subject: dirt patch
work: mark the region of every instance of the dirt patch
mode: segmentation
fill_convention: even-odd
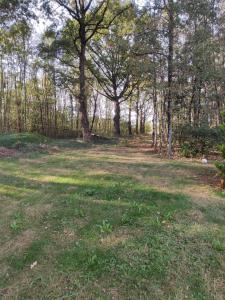
[[[215,194],[215,190],[214,189],[210,189],[210,186],[201,186],[199,185],[198,187],[194,186],[187,187],[183,189],[183,193],[184,193],[189,196],[190,196],[191,200],[200,207],[205,207],[214,204],[223,204],[225,203],[225,199],[220,197]]]
[[[18,151],[13,149],[9,149],[5,147],[0,147],[0,158],[3,157],[12,157],[17,155],[18,153]]]
[[[41,204],[40,202],[40,204],[27,207],[25,212],[27,216],[32,218],[36,217],[40,217],[41,216],[52,209],[52,204]]]
[[[129,239],[133,238],[139,234],[137,233],[141,233],[137,230],[135,231],[130,231],[126,229],[122,229],[117,232],[113,233],[110,234],[105,237],[102,237],[100,241],[102,246],[107,248],[109,247],[113,247],[118,245],[122,243],[124,243]]]
[[[201,182],[204,184],[209,185],[213,187],[221,188],[221,179],[217,173],[215,171],[215,174],[202,174],[200,177]]]
[[[5,243],[0,249],[0,257],[3,256],[7,255],[10,253],[20,252],[27,248],[33,241],[36,235],[34,231],[30,230],[27,230],[25,231],[17,237]]]
[[[64,232],[59,232],[54,234],[53,237],[54,241],[58,244],[61,245],[63,244],[65,246],[73,242],[78,239],[78,238],[75,232],[72,230],[68,228],[66,228],[62,231]]]
[[[203,213],[199,210],[191,210],[187,212],[188,217],[193,221],[198,222],[198,223],[202,221],[204,218],[204,217]]]

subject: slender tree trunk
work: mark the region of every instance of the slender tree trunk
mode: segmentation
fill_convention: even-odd
[[[157,77],[156,70],[155,68],[154,71],[154,78],[153,95],[153,125],[152,140],[152,144],[155,150],[157,149],[158,132],[157,128],[158,124],[158,118],[157,101],[157,88],[156,83],[157,85],[157,80],[156,75]]]
[[[54,88],[53,86],[54,92],[54,133],[56,137],[57,135],[58,130],[57,126],[58,128],[57,123],[57,97],[56,82],[56,73],[55,69],[54,60],[53,63],[52,63],[54,67],[53,70],[53,80]]]
[[[129,104],[128,119],[128,133],[131,137],[132,135],[132,129],[131,114],[131,100]]]
[[[1,80],[0,81],[0,131],[2,134],[3,130],[3,106],[4,90],[4,75],[3,68],[2,57],[1,55],[0,62],[0,76]]]
[[[143,134],[145,133],[145,118],[146,118],[145,114],[145,110],[144,103],[142,103],[140,107],[140,133]]]
[[[216,97],[217,113],[217,125],[221,125],[222,123],[221,107],[220,98],[218,94],[218,90],[216,82],[214,84]]]
[[[138,85],[137,93],[136,108],[136,131],[135,129],[137,136],[139,133],[139,104],[140,92],[139,87]]]
[[[90,131],[92,132],[96,116],[97,109],[97,105],[98,95],[95,96],[94,94],[94,108],[92,120]]]
[[[22,95],[18,94],[18,90],[17,86],[16,81],[17,80],[15,76],[14,89],[15,87],[15,97],[17,109],[17,130],[20,134],[22,131],[22,126],[21,122],[22,124],[21,113],[21,96]]]
[[[73,126],[74,116],[74,112],[73,101],[73,97],[70,93],[70,101],[71,111],[70,120],[70,124],[71,130],[73,130]]]
[[[80,106],[79,111],[80,109],[81,124],[83,132],[83,138],[85,141],[89,141],[91,136],[91,135],[89,127],[89,123],[87,110],[87,106],[86,85],[85,67],[86,63],[86,39],[85,26],[83,22],[83,20],[81,20],[80,27],[80,32],[81,47],[79,55],[79,85],[80,89],[79,94],[79,102]]]
[[[26,81],[27,67],[27,63],[25,59],[24,58],[23,65],[24,63],[23,70],[23,90],[24,106],[24,130],[27,131],[27,88]]]
[[[169,23],[168,27],[169,31],[168,32],[169,40],[169,44],[168,65],[168,84],[167,105],[167,116],[168,136],[167,138],[168,142],[168,150],[167,148],[168,154],[168,158],[172,158],[172,94],[173,74],[173,67],[174,47],[174,4],[173,0],[169,0],[168,3],[168,7]]]
[[[79,117],[80,114],[79,107],[77,111],[76,122],[76,127],[77,135],[79,132],[80,126],[79,122],[80,124],[79,120],[80,122],[80,115]]]
[[[43,111],[42,104],[40,101],[40,112],[41,122],[41,126],[42,134],[46,133],[45,132],[44,120],[43,115]]]
[[[145,131],[146,125],[146,112],[144,108],[143,115],[142,129],[142,133],[145,134],[146,130]]]
[[[120,126],[120,104],[118,100],[114,101],[114,119],[113,117],[114,125],[114,135],[117,137],[119,137],[121,133]]]

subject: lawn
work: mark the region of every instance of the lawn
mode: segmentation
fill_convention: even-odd
[[[208,184],[205,178],[213,177],[216,171],[213,164],[203,165],[199,161],[177,160],[164,160],[149,151],[148,143],[144,147],[132,145],[128,142],[122,144],[88,145],[78,141],[66,140],[46,140],[49,145],[44,151],[36,151],[31,147],[11,157],[0,158],[0,299],[161,299],[176,299],[225,300],[225,195]],[[3,137],[0,141],[6,140],[5,146],[12,146],[18,141]],[[39,139],[30,139],[30,144],[39,143]],[[23,144],[28,138],[23,137]]]

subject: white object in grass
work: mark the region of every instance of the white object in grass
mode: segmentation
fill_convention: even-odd
[[[202,164],[208,164],[208,160],[205,158],[202,159]]]

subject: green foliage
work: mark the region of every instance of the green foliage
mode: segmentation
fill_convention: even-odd
[[[27,133],[20,134],[16,133],[17,134],[4,134],[0,135],[0,146],[3,146],[9,148],[22,148],[27,146],[28,145],[34,144],[38,145],[38,144],[47,142],[49,140],[45,137],[37,134]]]
[[[17,212],[13,217],[13,219],[10,224],[10,229],[15,233],[16,233],[22,230],[23,229],[25,220],[24,221],[24,216],[21,212]]]
[[[216,164],[215,164],[220,173],[222,178],[225,179],[225,144],[221,144],[218,146],[221,153],[221,155],[223,159],[223,161],[221,162],[216,162]],[[221,126],[221,130],[225,133],[225,124],[224,122]],[[225,112],[222,113],[223,119],[225,118]],[[224,141],[220,141],[220,143],[222,142]]]
[[[225,242],[223,241],[217,240],[213,240],[212,245],[215,250],[220,251],[225,253]]]
[[[99,227],[101,234],[107,233],[111,233],[113,229],[113,228],[109,221],[107,220],[103,220],[102,223],[103,224],[97,225]]]
[[[187,142],[186,142],[181,146],[181,150],[180,151],[182,156],[189,158],[190,157],[195,157],[197,154],[197,152],[195,148],[193,148],[191,144]]]
[[[208,155],[210,151],[215,150],[218,143],[225,140],[225,136],[223,132],[220,127],[212,128],[205,125],[198,127],[193,127],[189,125],[186,125],[176,130],[175,135],[176,139],[181,147],[181,154],[186,157],[195,157],[198,155]]]

